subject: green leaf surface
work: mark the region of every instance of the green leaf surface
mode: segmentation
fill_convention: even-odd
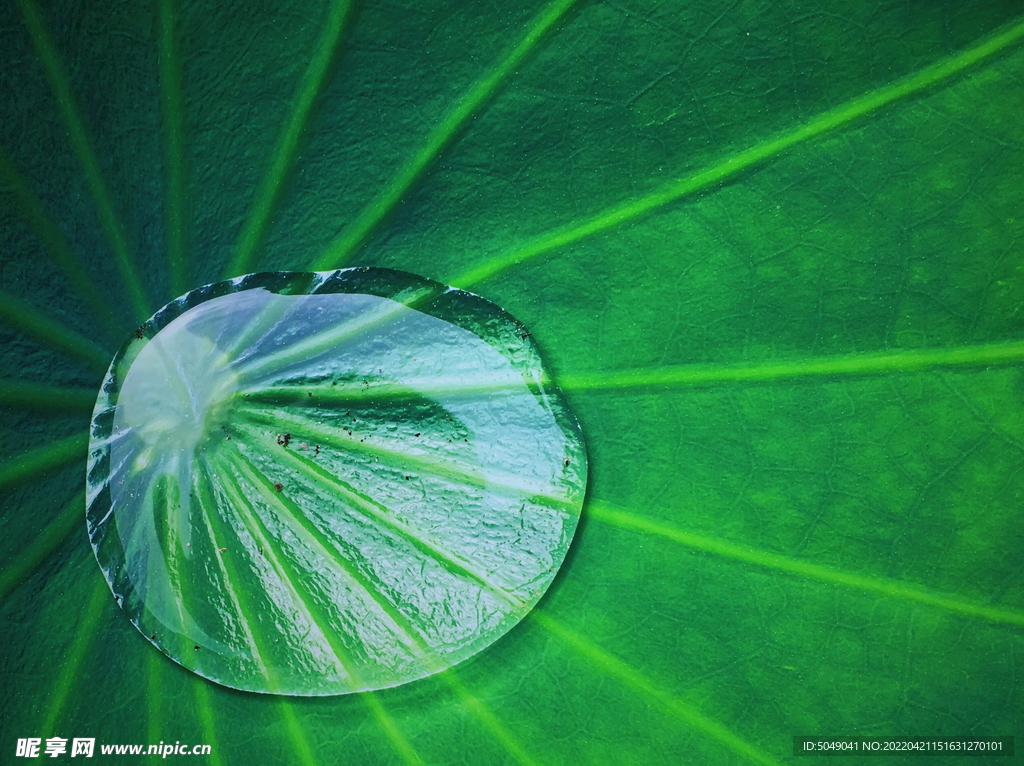
[[[98,743],[206,742],[211,763],[520,764],[831,763],[792,755],[793,735],[907,737],[1016,735],[1024,708],[1016,669],[1024,620],[1024,411],[1021,407],[1024,328],[1024,141],[1024,18],[1019,3],[739,3],[531,2],[515,4],[329,2],[124,4],[9,1],[0,34],[0,271],[7,300],[0,315],[4,527],[1,749],[24,737],[96,737]],[[474,291],[513,314],[529,331],[587,435],[589,498],[565,565],[537,609],[501,640],[451,670],[387,691],[288,700],[219,688],[166,660],[122,617],[79,526],[67,537],[66,507],[84,489],[87,412],[74,408],[82,389],[99,389],[98,346],[110,359],[145,315],[189,288],[215,282],[244,259],[249,271],[304,271],[327,264],[395,268]]]

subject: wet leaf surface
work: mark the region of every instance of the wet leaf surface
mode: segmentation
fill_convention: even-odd
[[[67,457],[88,426],[89,412],[28,408],[25,390],[4,417],[4,572],[29,572],[4,584],[2,672],[10,690],[2,720],[4,738],[94,735],[108,742],[177,740],[214,743],[213,763],[309,763],[566,764],[789,763],[793,734],[954,735],[1012,734],[1021,728],[1022,472],[1022,190],[1020,5],[1013,3],[874,3],[824,10],[819,3],[650,3],[402,4],[278,3],[272,12],[255,4],[161,3],[162,13],[129,5],[53,3],[41,11],[97,161],[91,167],[77,148],[42,45],[23,22],[25,1],[10,4],[0,34],[0,146],[48,218],[43,226],[6,170],[2,186],[3,288],[58,325],[58,339],[31,312],[7,310],[0,326],[0,379],[95,391],[103,375],[82,339],[103,345],[109,358],[155,308],[194,287],[252,271],[306,271],[356,265],[402,269],[482,294],[524,323],[588,436],[588,501],[562,573],[522,625],[457,668],[388,691],[286,701],[214,687],[154,653],[111,599],[82,530],[44,557],[33,544],[83,488],[84,462]],[[105,323],[51,234],[64,238],[117,320]],[[120,221],[133,270],[119,264],[112,220]],[[129,282],[132,270],[150,307],[139,317]],[[330,52],[322,88],[314,62]],[[241,252],[251,265],[230,272]]]

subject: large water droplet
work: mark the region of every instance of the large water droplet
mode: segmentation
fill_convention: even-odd
[[[96,557],[122,607],[141,633],[181,665],[226,686],[253,691],[306,695],[336,694],[395,686],[447,668],[490,645],[524,616],[549,586],[571,543],[583,501],[586,461],[579,428],[544,370],[530,334],[506,312],[477,296],[398,271],[351,269],[336,272],[257,274],[200,288],[165,306],[115,357],[96,403],[90,444],[88,526]]]

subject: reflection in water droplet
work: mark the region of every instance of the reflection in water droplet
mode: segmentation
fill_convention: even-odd
[[[160,310],[146,330],[128,341],[111,364],[94,412],[89,470],[89,533],[99,563],[132,622],[179,663],[214,681],[242,690],[322,696],[389,687],[427,676],[475,654],[509,630],[535,604],[552,580],[571,542],[584,497],[586,461],[578,426],[544,371],[530,335],[508,314],[477,296],[401,272],[351,268],[338,272],[258,274],[197,289]]]

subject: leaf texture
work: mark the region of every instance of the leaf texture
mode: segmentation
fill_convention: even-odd
[[[0,325],[5,473],[18,481],[4,485],[3,579],[3,748],[21,737],[94,736],[105,742],[209,742],[214,763],[269,763],[606,764],[790,762],[793,736],[999,736],[1019,730],[1022,581],[1022,271],[1022,11],[1016,3],[870,3],[823,9],[820,3],[353,3],[163,3],[158,10],[127,4],[10,2],[0,34],[0,231],[4,290],[20,301]],[[529,619],[467,663],[400,688],[333,698],[280,700],[216,688],[160,657],[121,616],[82,533],[46,535],[84,485],[85,453],[73,453],[90,421],[72,402],[101,381],[83,338],[113,354],[139,328],[139,295],[151,312],[187,289],[220,281],[241,251],[254,271],[308,271],[317,264],[397,269],[473,291],[509,311],[528,329],[588,437],[588,501],[564,567]],[[258,460],[216,491],[261,493]],[[252,545],[265,532],[259,516],[234,520],[235,544]],[[62,408],[34,406],[23,384],[65,391]]]

